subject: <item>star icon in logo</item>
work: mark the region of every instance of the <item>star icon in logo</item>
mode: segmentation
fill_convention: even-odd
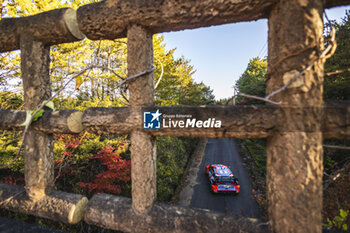
[[[151,121],[152,122],[157,119],[158,122],[159,120],[159,116],[163,115],[161,114],[163,113],[159,113],[159,108],[156,112],[151,114],[153,117]]]

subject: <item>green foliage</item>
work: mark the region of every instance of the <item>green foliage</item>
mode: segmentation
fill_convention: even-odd
[[[154,37],[155,64],[157,68],[155,72],[155,82],[157,82],[160,77],[161,71],[160,61],[163,65],[164,73],[159,85],[155,91],[155,101],[157,105],[204,105],[213,104],[215,98],[210,88],[202,83],[195,83],[192,77],[195,71],[194,66],[190,65],[190,61],[182,57],[175,59],[174,56],[175,49],[173,49],[168,51],[165,49],[164,36]]]
[[[4,92],[0,92],[0,109],[18,109],[22,107],[23,103],[23,97],[22,95],[7,91],[2,91]]]
[[[348,229],[348,225],[345,223],[348,216],[349,211],[348,210],[346,211],[342,209],[340,209],[339,212],[339,216],[335,216],[331,221],[328,217],[327,220],[327,224],[323,224],[324,227],[331,228],[335,228],[341,230],[347,231]]]
[[[337,43],[337,49],[334,55],[327,60],[325,66],[325,72],[332,72],[346,70],[348,71],[344,72],[326,77],[325,76],[324,83],[324,98],[327,100],[350,100],[350,72],[348,69],[350,65],[350,11],[346,11],[346,15],[345,16],[340,24],[335,24],[337,31],[336,35]]]
[[[46,106],[52,109],[73,109],[84,110],[89,107],[113,107],[126,106],[121,100],[118,84],[120,80],[118,76],[127,77],[126,58],[127,58],[126,39],[95,41],[86,39],[78,42],[63,44],[50,47],[50,65],[51,89],[56,92],[75,74],[87,67],[93,65],[108,67],[117,73],[99,69],[93,69],[78,78],[76,83],[72,82],[69,86]],[[78,135],[55,135],[55,142],[54,149],[56,189],[68,192],[77,193],[92,197],[92,192],[76,184],[93,182],[98,174],[106,174],[106,166],[98,160],[90,158],[97,155],[101,149],[111,146],[115,147],[121,143],[128,143],[128,138],[115,135],[109,137],[85,133]],[[155,102],[159,105],[198,105],[211,104],[215,101],[211,89],[202,83],[197,83],[193,80],[192,76],[195,71],[189,60],[182,57],[177,59],[173,57],[175,49],[166,51],[163,37],[154,35],[155,73],[155,83],[160,77],[162,63],[164,70],[164,74],[155,94]],[[189,156],[193,151],[196,144],[196,139],[174,138],[157,138],[157,145],[158,150],[157,167],[158,201],[169,201],[174,193],[183,173]],[[0,56],[0,109],[21,109],[23,102],[23,95],[13,93],[12,88],[16,88],[21,91],[20,55],[18,52],[4,53]],[[95,0],[78,0],[58,1],[44,0],[40,1],[20,0],[8,0],[4,5],[2,16],[21,17],[67,6],[76,8],[80,5],[92,2]],[[19,132],[0,132],[0,166],[12,161],[21,142]],[[72,226],[26,215],[6,213],[12,217],[72,232],[92,232],[96,228],[83,223]],[[8,169],[4,170],[9,182],[15,183],[23,177],[24,162],[22,156]],[[120,183],[121,195],[131,197],[131,181]],[[126,160],[130,160],[130,151],[126,151],[120,155]],[[112,232],[108,229],[103,232]],[[42,112],[35,117],[40,117]]]
[[[265,81],[265,75],[267,71],[267,60],[257,57],[250,60],[248,66],[244,72],[236,83],[235,88],[240,92],[246,94],[258,96],[263,97],[265,96],[266,85],[264,79]],[[237,100],[238,103],[247,104],[261,104],[265,102],[257,100],[251,99],[247,99],[242,97],[238,97]]]
[[[158,136],[156,141],[157,145],[157,201],[169,201],[173,195],[179,183],[190,155],[193,151],[193,145],[197,140],[186,138],[159,137]]]
[[[266,141],[261,139],[244,139],[243,142],[248,150],[252,158],[255,165],[255,172],[259,173],[260,176],[265,177],[266,177],[266,157],[267,159],[266,152]]]

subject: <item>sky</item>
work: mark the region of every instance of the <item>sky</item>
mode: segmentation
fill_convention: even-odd
[[[233,94],[233,87],[235,83],[239,78],[246,68],[250,60],[255,57],[265,58],[267,55],[267,19],[256,21],[230,24],[190,30],[186,30],[177,32],[163,33],[167,49],[177,48],[175,54],[176,57],[183,56],[191,61],[190,64],[194,66],[196,72],[193,77],[196,82],[202,82],[213,89],[216,99],[231,97]],[[326,10],[329,19],[340,21],[345,14],[345,9],[350,10],[350,6],[345,7],[339,7]]]

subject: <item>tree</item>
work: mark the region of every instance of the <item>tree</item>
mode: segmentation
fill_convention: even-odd
[[[349,68],[350,64],[350,11],[346,11],[345,16],[340,24],[335,24],[336,29],[337,33],[337,49],[334,55],[327,60],[325,66],[325,73],[340,71],[344,71],[337,74],[330,75],[325,77],[324,84],[324,100],[350,100],[350,72]]]
[[[206,86],[202,83],[196,83],[191,76],[195,73],[194,67],[190,65],[190,61],[184,58],[183,56],[179,58],[174,58],[175,49],[173,49],[166,51],[165,47],[164,38],[162,35],[154,38],[155,63],[157,67],[155,74],[155,82],[157,82],[159,78],[161,69],[160,63],[162,63],[164,72],[162,79],[155,91],[155,101],[157,105],[202,105],[213,104],[215,98],[210,87]]]
[[[258,57],[251,59],[246,69],[237,82],[236,81],[235,88],[241,93],[263,97],[265,96],[266,85],[265,81],[265,75],[267,71],[267,61]],[[250,99],[246,99],[239,97],[236,101],[246,104],[260,104],[263,102],[256,100]]]

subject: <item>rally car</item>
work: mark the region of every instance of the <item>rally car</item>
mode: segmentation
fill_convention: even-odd
[[[212,164],[206,166],[206,173],[208,176],[210,184],[211,191],[214,193],[231,193],[238,194],[240,191],[240,187],[238,179],[234,176],[232,172],[228,166],[220,164]]]

